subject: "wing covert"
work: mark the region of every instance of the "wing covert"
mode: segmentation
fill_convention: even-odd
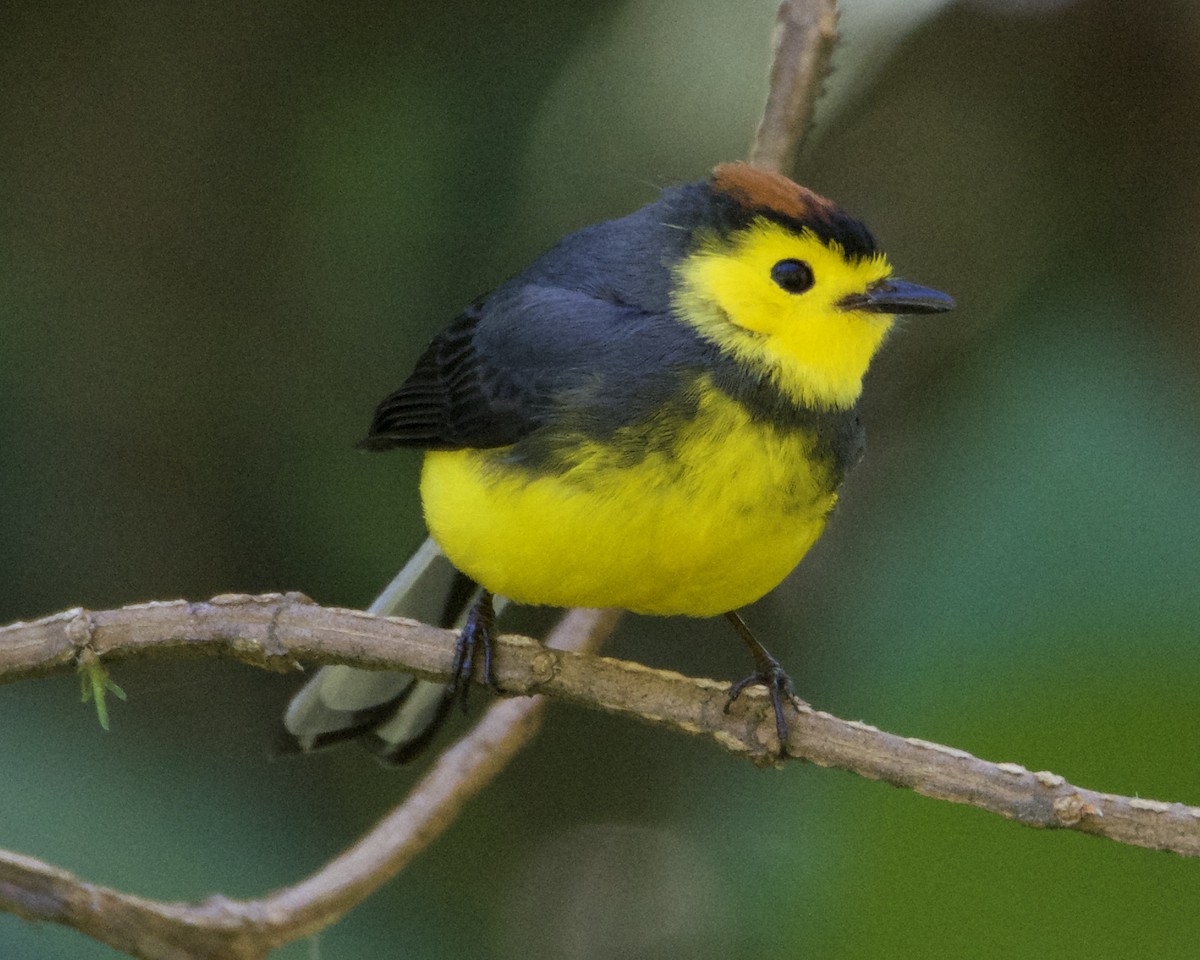
[[[468,309],[433,339],[402,386],[378,404],[368,436],[359,446],[377,451],[401,446],[436,449],[486,448],[511,444],[535,427],[530,400],[513,382],[485,360],[476,344],[476,331],[483,314],[478,304]]]
[[[489,448],[512,445],[559,416],[582,395],[590,396],[594,414],[611,427],[626,418],[638,421],[676,385],[665,371],[702,362],[705,351],[693,333],[681,324],[612,297],[550,285],[516,281],[505,285],[466,311],[432,341],[405,384],[379,404],[365,448],[382,449],[401,446],[435,449]]]

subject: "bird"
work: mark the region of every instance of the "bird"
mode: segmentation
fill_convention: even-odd
[[[407,448],[424,451],[419,491],[430,538],[409,564],[371,612],[420,614],[460,630],[449,685],[341,667],[324,667],[291,703],[284,725],[298,751],[358,738],[387,763],[405,762],[424,747],[481,662],[483,679],[496,687],[490,652],[498,597],[515,603],[564,607],[614,607],[651,616],[726,617],[755,660],[753,672],[730,686],[726,709],[750,684],[764,684],[770,697],[781,754],[787,749],[786,702],[795,702],[792,679],[750,631],[737,611],[769,593],[796,567],[824,530],[845,475],[862,457],[865,433],[857,410],[867,369],[900,315],[942,313],[956,305],[946,293],[899,278],[864,224],[824,197],[780,174],[745,163],[724,163],[703,180],[664,189],[657,200],[628,215],[574,231],[516,275],[468,306],[432,340],[403,384],[379,404],[362,448],[373,451]]]

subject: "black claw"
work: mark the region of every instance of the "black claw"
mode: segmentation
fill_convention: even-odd
[[[796,703],[793,684],[790,678],[777,661],[753,636],[736,612],[731,612],[726,615],[755,658],[755,672],[731,685],[724,711],[729,711],[732,704],[748,686],[760,683],[766,687],[772,703],[779,742],[779,757],[787,757],[788,726],[784,715],[783,702],[785,697],[799,713],[800,708]]]
[[[493,647],[491,643],[490,628],[487,637],[484,642],[484,677],[485,681],[489,687],[494,693],[499,694],[502,692],[494,671],[493,660]]]
[[[759,682],[760,679],[757,672],[747,676],[731,685],[728,694],[727,701],[724,708],[724,712],[728,714],[733,703],[736,700],[746,687]]]
[[[783,703],[785,699],[795,707],[793,684],[789,676],[773,658],[769,658],[769,663],[757,667],[755,672],[731,685],[725,709],[727,713],[734,701],[746,687],[755,684],[761,684],[766,687],[771,700],[775,718],[776,730],[779,741],[779,755],[784,758],[787,754],[788,727],[784,714]]]
[[[458,698],[462,709],[466,712],[476,654],[482,648],[485,680],[492,689],[499,692],[499,687],[493,670],[491,634],[495,624],[495,617],[491,593],[484,590],[471,609],[456,644],[450,680],[446,688],[445,696],[448,701]]]

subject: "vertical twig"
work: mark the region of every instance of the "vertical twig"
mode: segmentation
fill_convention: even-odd
[[[837,37],[838,12],[836,0],[784,0],[779,9],[773,39],[773,57],[768,98],[748,159],[755,166],[787,175],[792,171],[798,150],[810,128],[816,102],[821,92]]]

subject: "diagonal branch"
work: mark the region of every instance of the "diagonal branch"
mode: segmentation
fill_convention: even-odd
[[[74,610],[31,623],[0,628],[0,680],[69,669],[88,651],[109,663],[137,656],[201,653],[229,656],[256,666],[285,670],[299,661],[404,670],[435,681],[449,678],[454,633],[410,621],[374,617],[363,612],[321,607],[298,594],[257,596],[225,595],[204,603],[171,602],[147,604],[100,612]],[[1030,826],[1072,829],[1129,844],[1200,856],[1200,808],[1105,794],[1073,786],[1056,774],[1029,771],[1016,765],[990,763],[959,750],[893,734],[805,707],[789,724],[788,756],[846,770],[942,799],[975,806]],[[750,691],[725,712],[728,685],[612,659],[547,648],[528,638],[509,635],[496,641],[496,676],[503,690],[515,695],[543,694],[709,737],[726,749],[766,764],[773,761],[775,726],[767,698]]]

